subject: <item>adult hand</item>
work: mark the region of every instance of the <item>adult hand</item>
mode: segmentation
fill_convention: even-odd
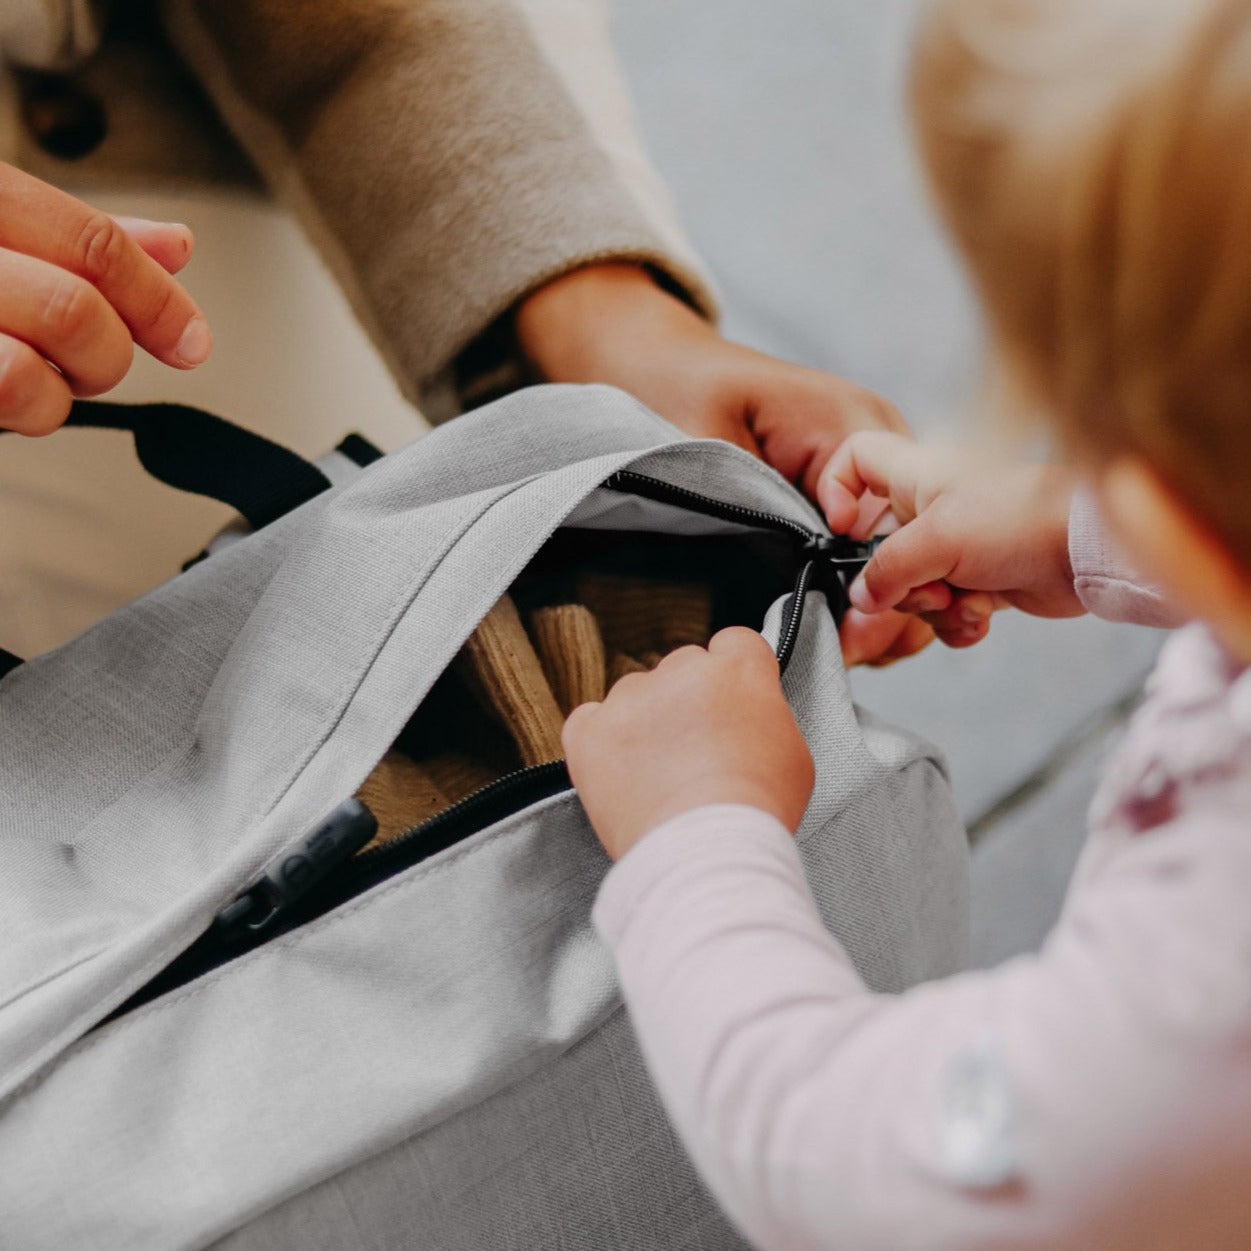
[[[6,164],[0,163],[0,427],[28,435],[48,434],[65,422],[74,396],[92,396],[113,388],[128,372],[136,343],[170,367],[189,369],[205,361],[212,346],[207,320],[173,276],[190,258],[193,239],[185,226],[110,216]]]
[[[898,409],[881,397],[836,376],[783,361],[725,339],[687,305],[662,290],[640,266],[614,263],[586,267],[557,279],[530,295],[518,308],[514,325],[523,351],[545,381],[610,383],[627,391],[692,436],[725,438],[763,459],[815,500],[822,471],[847,434],[860,430],[908,431]],[[852,612],[846,617],[842,638],[845,664],[885,664],[925,647],[935,636],[924,622],[905,613],[880,613],[870,617]],[[858,520],[863,528],[876,521],[886,505],[868,494],[862,498]]]
[[[691,435],[726,439],[759,456],[814,499],[821,470],[846,435],[860,429],[908,430],[900,414],[888,401],[839,377],[789,363],[727,340],[684,303],[662,290],[642,268],[627,264],[603,264],[574,271],[533,292],[519,307],[514,324],[523,352],[546,381],[600,382],[618,386]]]
[[[669,654],[652,672],[629,675],[613,686],[605,701],[576,707],[564,726],[563,741],[571,777],[596,832],[610,857],[616,860],[649,831],[679,813],[710,803],[742,803],[768,811],[794,832],[808,802],[814,778],[811,756],[783,695],[776,656],[762,636],[741,626],[716,633],[706,649],[690,645]]]

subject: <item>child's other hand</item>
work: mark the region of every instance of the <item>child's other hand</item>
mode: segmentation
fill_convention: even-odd
[[[762,635],[742,627],[720,630],[705,649],[692,646],[673,652],[653,671],[620,679],[603,703],[590,703],[573,710],[562,736],[570,773],[593,826],[610,857],[616,861],[650,830],[682,812],[710,803],[744,803],[771,813],[792,831],[798,826],[813,786],[812,758],[782,693],[776,658]]]
[[[850,591],[853,610],[845,627],[852,635],[865,629],[865,619],[890,609],[918,615],[950,646],[966,647],[986,636],[992,611],[1009,605],[1041,617],[1075,616],[1085,611],[1074,590],[1067,544],[1067,523],[1073,483],[1070,473],[1053,466],[972,462],[968,455],[924,446],[885,431],[853,434],[835,453],[823,472],[817,495],[833,531],[856,531],[860,498],[867,492],[886,497],[901,528],[885,539]]]
[[[135,342],[169,366],[192,368],[207,358],[211,343],[207,322],[173,275],[191,255],[191,233],[181,225],[114,218],[10,166],[0,163],[0,427],[30,435],[46,434],[59,427],[68,415],[73,397],[99,394],[118,384],[129,368]]]

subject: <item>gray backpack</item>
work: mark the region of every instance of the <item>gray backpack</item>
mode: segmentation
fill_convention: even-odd
[[[645,1072],[589,909],[608,866],[559,762],[520,768],[364,855],[370,814],[349,798],[436,699],[467,639],[505,592],[562,576],[570,560],[687,561],[715,581],[716,625],[746,615],[778,645],[788,698],[814,754],[818,781],[798,838],[821,913],[873,988],[889,992],[958,969],[966,956],[966,845],[941,762],[928,745],[852,706],[833,620],[855,547],[830,536],[807,501],[766,466],[730,445],[688,439],[623,394],[604,388],[544,387],[523,392],[448,424],[336,486],[292,457],[236,463],[231,488],[216,490],[210,452],[165,464],[193,427],[162,419],[130,424],[144,461],[181,485],[226,495],[260,530],[208,557],[56,651],[12,668],[0,684],[0,1248],[458,1248],[723,1248],[743,1245],[705,1192],[670,1129]],[[421,733],[435,737],[453,725],[431,712]]]

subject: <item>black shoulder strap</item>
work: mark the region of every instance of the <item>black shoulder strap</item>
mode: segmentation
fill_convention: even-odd
[[[331,486],[323,471],[294,452],[262,436],[199,409],[172,403],[124,404],[76,400],[66,425],[113,429],[132,433],[138,458],[151,475],[169,486],[222,501],[241,514],[253,530],[260,529]],[[0,680],[23,661],[0,648]],[[374,451],[363,439],[362,446]]]
[[[283,446],[204,411],[178,404],[160,403],[137,405],[76,401],[66,425],[115,429],[131,432],[140,461],[155,478],[175,488],[217,499],[238,511],[255,531],[329,488],[329,479],[314,465]]]

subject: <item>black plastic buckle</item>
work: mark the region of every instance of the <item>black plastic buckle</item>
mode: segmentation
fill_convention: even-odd
[[[268,865],[262,877],[234,900],[216,917],[213,928],[218,937],[226,939],[264,930],[289,906],[307,894],[336,868],[350,858],[373,837],[378,825],[370,810],[354,798],[340,804],[294,847],[289,848]]]

